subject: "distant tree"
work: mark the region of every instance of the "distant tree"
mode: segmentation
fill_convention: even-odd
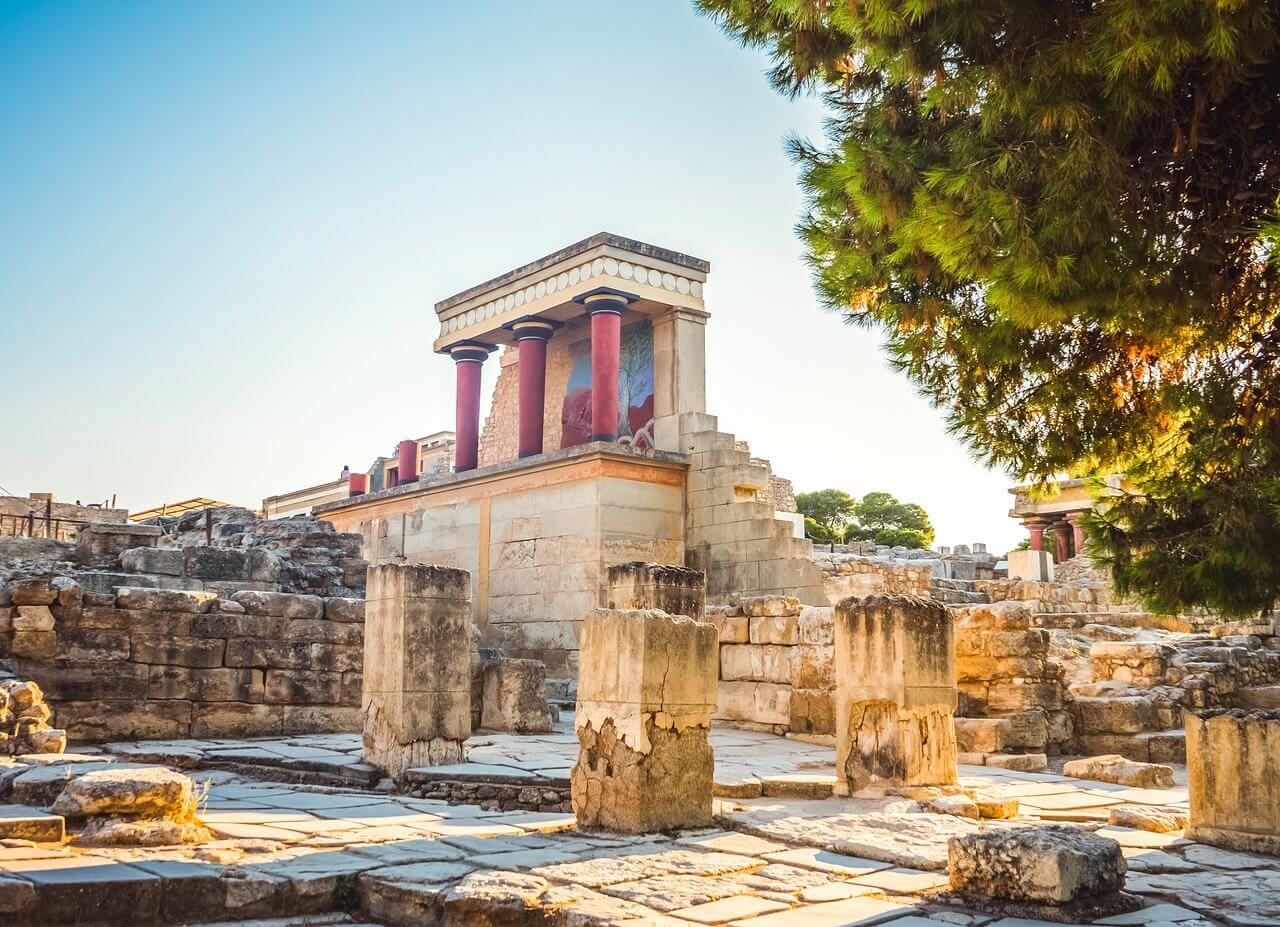
[[[830,488],[811,492],[803,492],[796,495],[797,511],[805,517],[806,533],[815,540],[832,543],[843,542],[846,528],[852,518],[857,500],[842,490]]]
[[[891,547],[905,547],[915,549],[923,549],[929,547],[929,542],[922,531],[909,528],[885,528],[875,533],[874,540],[876,544]]]
[[[929,547],[934,541],[934,530],[924,509],[917,504],[900,502],[891,494],[884,492],[872,492],[865,494],[855,507],[856,533],[860,538],[873,540],[878,544],[919,548]],[[886,541],[881,537],[894,538]]]

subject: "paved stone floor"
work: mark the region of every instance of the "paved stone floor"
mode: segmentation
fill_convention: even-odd
[[[218,839],[191,848],[78,850],[57,844],[0,844],[0,923],[69,923],[76,917],[107,923],[206,922],[290,915],[296,923],[339,923],[333,916],[298,920],[299,916],[346,910],[367,921],[390,924],[482,922],[536,923],[744,927],[843,927],[847,925],[1032,927],[1040,923],[941,904],[934,895],[945,883],[946,840],[980,826],[967,819],[926,813],[908,799],[808,799],[789,794],[718,800],[716,829],[632,838],[577,831],[569,813],[499,811],[356,788],[330,788],[264,781],[222,770],[191,770],[203,793],[201,816]],[[1015,822],[985,822],[988,827],[1067,820],[1119,840],[1129,863],[1127,889],[1145,898],[1146,909],[1098,923],[1254,927],[1280,923],[1280,858],[1222,851],[1167,834],[1108,826],[1108,809],[1124,804],[1186,809],[1186,789],[1144,790],[1044,775],[962,766],[962,783],[985,795],[1018,797],[1022,813]],[[746,732],[717,731],[717,779],[756,777],[766,789],[801,794],[830,774],[831,748]],[[113,747],[122,763],[186,749],[191,767],[207,754],[240,750],[280,756],[281,762],[324,759],[332,766],[359,762],[357,738],[332,735],[321,738],[150,744],[144,748]],[[563,730],[540,737],[479,736],[472,741],[472,761],[546,773],[564,767],[574,748]]]

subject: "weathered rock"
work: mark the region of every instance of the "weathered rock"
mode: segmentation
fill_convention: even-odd
[[[937,601],[908,597],[878,596],[866,599],[846,598],[835,610],[835,672],[836,690],[837,794],[846,794],[877,784],[953,784],[956,780],[956,740],[952,714],[955,704],[955,657],[952,642],[952,619]]]
[[[321,619],[324,614],[324,601],[319,596],[245,590],[232,594],[232,600],[242,605],[248,614],[295,619]]]
[[[1188,786],[1190,798],[1190,825],[1186,836],[1194,840],[1227,849],[1280,854],[1280,711],[1213,710],[1186,716]]]
[[[163,819],[134,819],[111,816],[91,818],[80,833],[73,838],[73,844],[82,847],[153,847],[200,843],[213,839],[212,835],[206,828],[192,821],[178,821]]]
[[[472,644],[470,606],[470,576],[466,571],[442,567],[391,563],[369,568],[364,647],[363,694],[365,759],[397,777],[412,767],[458,762],[462,760],[462,743],[471,733]]]
[[[545,696],[545,665],[538,660],[499,658],[487,662],[482,669],[482,697],[481,726],[487,730],[522,733],[548,732],[552,727],[551,713]]]
[[[1064,765],[1063,774],[1070,777],[1093,780],[1141,788],[1170,788],[1174,785],[1172,767],[1155,764],[1135,762],[1115,754],[1111,754],[1067,761]]]
[[[1184,829],[1188,822],[1188,814],[1176,810],[1146,806],[1121,806],[1109,808],[1109,824],[1160,833],[1165,833]]]
[[[948,871],[951,890],[962,894],[986,898],[1061,904],[1114,893],[1123,889],[1126,867],[1119,843],[1066,826],[1044,826],[1024,828],[993,830],[952,838],[948,845]]]
[[[679,566],[639,562],[612,565],[608,571],[608,608],[620,610],[640,610],[653,609],[702,620],[705,613],[706,576],[702,571]]]
[[[571,775],[572,804],[580,826],[600,827],[627,832],[648,832],[680,827],[705,826],[711,822],[713,756],[708,740],[716,683],[717,636],[714,625],[656,611],[628,611],[598,610],[583,623],[576,723],[581,752]]]
[[[1011,734],[1011,725],[1007,719],[979,718],[954,718],[957,750],[963,753],[1002,753]]]
[[[209,611],[217,597],[215,594],[201,591],[182,590],[153,589],[130,587],[120,587],[116,594],[116,605],[120,608],[136,610],[168,611],[190,613],[203,613]]]
[[[195,808],[192,780],[187,776],[162,767],[105,769],[90,772],[69,781],[53,804],[53,813],[71,817],[85,817],[103,815],[127,815],[134,818],[163,819],[178,822],[188,822],[193,819]]]
[[[24,579],[16,581],[10,586],[9,593],[11,601],[14,606],[46,606],[54,604],[57,599],[57,591],[47,580],[37,579]]]
[[[977,819],[981,816],[978,804],[971,798],[965,795],[943,795],[928,799],[922,803],[923,809],[931,813],[953,815],[953,816]]]

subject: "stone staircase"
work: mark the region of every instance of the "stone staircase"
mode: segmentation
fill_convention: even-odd
[[[930,581],[930,587],[933,597],[946,604],[984,604],[989,603],[990,599],[986,592],[976,589],[972,580],[947,578],[934,576]]]

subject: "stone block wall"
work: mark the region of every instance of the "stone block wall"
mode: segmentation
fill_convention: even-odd
[[[794,597],[744,597],[728,605],[707,606],[707,619],[717,626],[719,645],[718,701],[714,717],[717,724],[780,733],[791,733],[828,739],[834,737],[833,662],[833,607],[802,606]]]
[[[972,718],[1000,718],[1008,720],[1011,727],[1005,739],[1006,746],[1017,751],[1060,753],[1071,742],[1074,733],[1072,717],[1067,709],[1063,667],[1050,657],[1050,635],[1047,630],[1034,627],[1030,608],[1021,602],[954,607],[957,687],[960,693],[956,716]]]
[[[906,595],[924,597],[932,597],[932,569],[930,564],[919,564],[884,557],[841,554],[825,554],[815,549],[813,560],[824,576],[824,587],[829,599],[835,602],[851,596],[862,598],[874,595]]]
[[[86,592],[74,579],[20,580],[0,588],[0,658],[21,676],[36,681],[45,692],[57,726],[66,729],[71,740],[85,742],[142,738],[233,737],[359,730],[364,600],[244,590],[224,598],[208,591],[120,588],[111,593]]]

